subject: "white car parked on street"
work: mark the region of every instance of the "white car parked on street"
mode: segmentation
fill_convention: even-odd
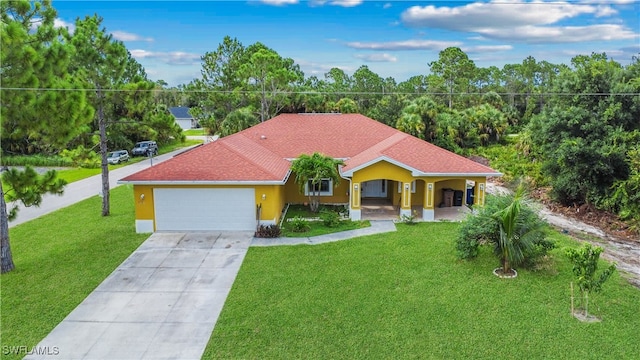
[[[107,157],[107,160],[109,164],[118,164],[121,162],[128,162],[130,157],[129,158],[129,154],[127,150],[117,150],[119,151],[114,151],[109,153]]]

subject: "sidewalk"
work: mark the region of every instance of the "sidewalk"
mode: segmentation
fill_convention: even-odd
[[[294,245],[305,244],[310,245],[314,245],[338,241],[349,239],[357,237],[395,231],[396,229],[394,222],[390,220],[370,220],[371,226],[366,228],[352,230],[310,237],[301,237],[291,238],[287,237],[273,238],[254,238],[250,246],[271,246]]]
[[[44,194],[41,206],[24,207],[20,203],[17,218],[9,223],[10,228],[54,211],[71,205],[101,193],[102,187],[101,174],[68,184],[64,190],[64,194],[60,196],[48,194]],[[147,159],[142,161],[113,170],[109,170],[109,182],[111,190],[119,185],[117,181],[127,176],[147,168],[151,166],[151,160]],[[153,164],[155,165],[171,158],[178,154],[191,149],[192,147],[180,149],[153,158]],[[13,204],[7,204],[8,207]]]

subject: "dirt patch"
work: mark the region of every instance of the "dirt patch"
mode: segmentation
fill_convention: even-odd
[[[622,221],[614,214],[605,211],[599,210],[589,204],[576,205],[572,206],[564,206],[551,200],[548,194],[550,189],[546,188],[539,188],[530,195],[550,211],[592,226],[599,229],[607,235],[617,239],[622,239],[626,241],[640,242],[640,235],[630,230],[629,225]]]
[[[601,322],[601,319],[595,316],[589,314],[585,314],[585,312],[580,310],[573,313],[573,316],[579,320],[583,322],[592,323],[597,322]]]

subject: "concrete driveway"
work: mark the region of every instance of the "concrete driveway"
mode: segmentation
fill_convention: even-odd
[[[202,232],[198,233],[154,233],[47,336],[36,347],[43,355],[29,355],[25,359],[200,359],[229,292],[242,263],[253,236],[253,232]]]

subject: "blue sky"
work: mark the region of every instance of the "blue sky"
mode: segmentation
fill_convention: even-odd
[[[166,80],[170,86],[187,83],[200,76],[200,56],[215,50],[226,34],[236,38],[246,46],[260,41],[283,56],[294,59],[307,76],[315,75],[321,78],[333,67],[341,68],[350,74],[363,64],[382,77],[392,76],[399,82],[412,76],[429,74],[428,63],[438,59],[438,53],[446,47],[457,46],[464,50],[478,67],[501,66],[507,63],[521,63],[529,54],[539,61],[568,64],[574,55],[604,52],[621,64],[628,64],[633,56],[640,56],[640,0],[525,1],[521,0],[479,1],[474,2],[462,1],[274,0],[214,1],[74,1],[54,0],[53,5],[58,11],[58,23],[71,29],[76,18],[96,13],[104,19],[103,25],[115,38],[123,41],[130,52],[145,68],[151,80]]]

